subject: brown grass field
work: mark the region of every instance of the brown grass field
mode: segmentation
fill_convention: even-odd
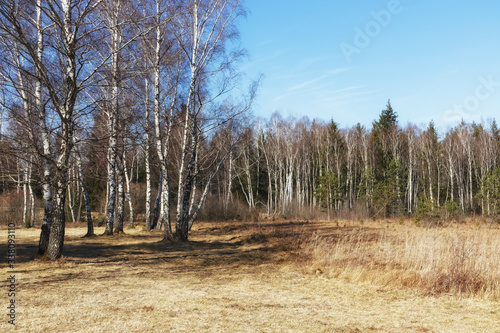
[[[487,225],[470,223],[437,228],[416,227],[409,221],[354,222],[350,221],[316,222],[267,221],[262,223],[250,222],[198,223],[193,227],[190,242],[181,244],[162,243],[160,232],[145,233],[142,226],[129,230],[123,235],[109,237],[81,238],[87,231],[83,225],[67,225],[64,258],[57,262],[47,262],[35,257],[40,229],[16,229],[17,262],[16,267],[16,330],[22,332],[500,332],[500,231],[498,227],[488,230]],[[2,303],[6,315],[8,285],[2,281]],[[12,330],[4,314],[0,331],[5,332]],[[0,252],[7,253],[6,242],[2,240]],[[3,276],[8,277],[10,273],[5,264],[2,268]],[[3,227],[0,231],[6,241],[7,229]],[[97,228],[96,233],[102,235],[103,229]]]

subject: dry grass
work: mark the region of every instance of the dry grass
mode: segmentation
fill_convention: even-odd
[[[310,255],[314,264],[323,267],[331,276],[342,276],[354,281],[370,281],[382,285],[390,285],[422,288],[433,294],[440,293],[451,293],[458,295],[478,296],[495,300],[500,299],[500,266],[497,261],[500,256],[500,233],[498,229],[488,230],[482,225],[462,225],[443,228],[419,228],[407,224],[399,227],[396,223],[387,224],[383,227],[372,223],[372,225],[338,229],[333,233],[324,234],[318,233],[310,239],[306,250]]]
[[[344,279],[330,279],[327,272],[330,266],[320,266],[326,273],[311,271],[313,265],[305,251],[319,247],[321,239],[349,230],[356,233],[357,226],[338,227],[335,223],[268,222],[260,225],[253,223],[198,223],[192,233],[191,242],[184,244],[167,244],[159,242],[162,233],[147,233],[139,228],[126,231],[126,235],[83,239],[85,228],[68,227],[63,260],[56,262],[44,262],[34,257],[39,230],[17,229],[18,259],[16,278],[19,284],[16,299],[18,305],[17,330],[21,332],[366,332],[495,332],[500,325],[500,303],[485,298],[459,297],[446,294],[427,295],[410,288],[381,287],[374,284],[348,282]],[[1,320],[0,331],[7,331],[6,320]],[[313,232],[323,236],[313,236],[317,243],[308,242]],[[7,304],[6,292],[2,292],[2,304]],[[2,242],[0,249],[5,254],[6,248]],[[103,228],[97,228],[97,233],[103,233]],[[3,275],[7,276],[7,270],[3,269]]]

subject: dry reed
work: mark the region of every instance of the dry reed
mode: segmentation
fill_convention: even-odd
[[[397,230],[362,228],[346,231],[339,229],[338,233],[327,235],[316,234],[309,241],[305,249],[313,260],[313,264],[329,274],[337,277],[341,276],[354,281],[369,281],[380,284],[423,288],[431,293],[447,293],[473,295],[496,299],[500,298],[500,266],[498,262],[500,254],[500,232],[496,230],[455,228],[439,228],[427,229],[410,226],[400,226]]]

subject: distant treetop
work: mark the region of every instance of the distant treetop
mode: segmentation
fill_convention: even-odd
[[[381,111],[380,117],[378,121],[374,121],[373,124],[373,130],[376,131],[386,130],[396,125],[397,125],[397,115],[394,111],[392,107],[389,99],[386,106],[386,109]]]

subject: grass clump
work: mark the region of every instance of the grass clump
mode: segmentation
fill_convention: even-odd
[[[325,267],[332,276],[343,276],[350,280],[369,281],[385,285],[395,285],[422,288],[433,294],[440,293],[448,293],[490,297],[500,299],[500,267],[497,263],[500,252],[500,236],[498,230],[458,228],[423,228],[407,225],[394,230],[369,228],[351,229],[328,235],[317,234],[309,240],[306,250],[315,266]]]

